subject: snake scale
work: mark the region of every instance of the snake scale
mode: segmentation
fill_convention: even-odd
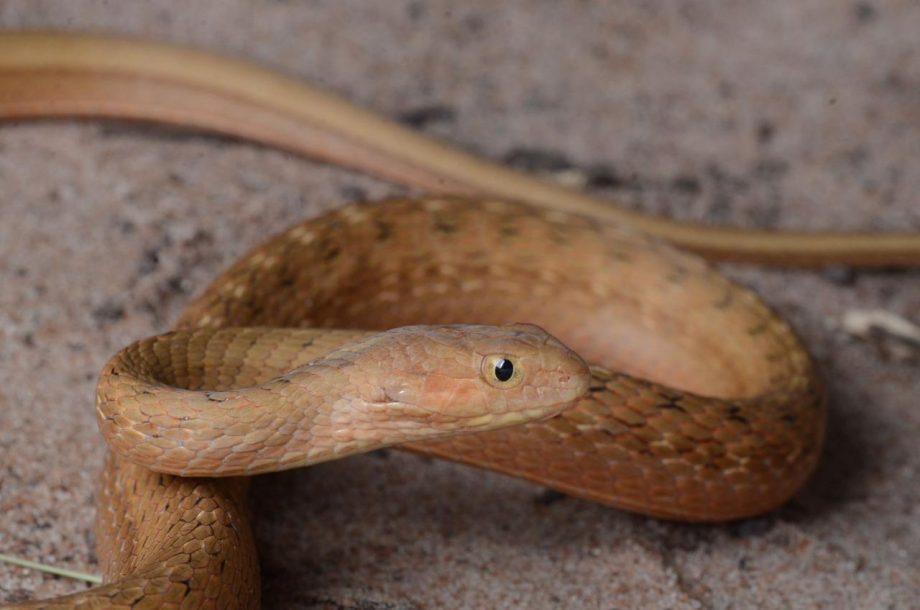
[[[259,574],[246,502],[247,474],[304,465],[399,442],[402,448],[518,476],[576,496],[658,517],[694,521],[732,520],[768,511],[790,498],[806,482],[820,454],[826,417],[825,390],[810,358],[794,331],[752,292],[725,279],[697,257],[665,243],[661,237],[713,258],[789,263],[916,264],[920,256],[918,236],[783,236],[677,225],[602,206],[588,197],[514,174],[437,145],[305,87],[252,66],[188,50],[116,39],[54,34],[11,34],[0,37],[0,118],[88,116],[177,123],[243,137],[365,170],[434,193],[421,199],[354,204],[295,226],[240,259],[187,307],[174,332],[131,345],[107,363],[98,384],[97,417],[110,447],[98,501],[98,553],[106,584],[71,596],[23,604],[35,608],[258,608]]]

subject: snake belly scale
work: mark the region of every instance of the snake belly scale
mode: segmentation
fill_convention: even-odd
[[[724,279],[698,259],[633,231],[580,217],[503,201],[438,198],[353,205],[294,227],[244,256],[187,308],[173,335],[157,339],[160,365],[185,361],[190,344],[217,345],[204,354],[236,351],[239,362],[181,369],[169,381],[203,391],[260,383],[354,341],[353,333],[320,329],[380,330],[412,324],[506,324],[525,321],[543,326],[592,363],[590,386],[573,407],[546,421],[410,444],[405,448],[519,476],[578,496],[659,517],[698,521],[735,519],[769,510],[788,499],[810,475],[820,451],[825,417],[824,390],[796,334],[751,292]],[[259,607],[258,568],[246,508],[246,478],[184,478],[156,472],[120,457],[132,453],[121,443],[110,414],[100,407],[100,425],[115,449],[105,464],[98,530],[99,557],[108,584],[74,596],[33,603],[33,607]],[[171,448],[167,445],[145,450],[147,467],[182,471],[177,461],[156,465]],[[299,327],[292,339],[303,351],[282,346],[279,327]],[[269,467],[235,465],[223,474],[249,474]],[[113,382],[111,364],[100,379],[100,397]],[[277,330],[241,330],[237,327],[273,327]]]

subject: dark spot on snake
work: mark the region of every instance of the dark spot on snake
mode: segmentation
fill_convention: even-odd
[[[435,231],[448,235],[455,233],[457,229],[457,225],[439,216],[435,218],[434,223],[434,227]]]
[[[315,340],[313,339],[309,339],[309,340],[302,342],[301,347],[307,348],[306,347],[312,346]]]
[[[519,231],[514,227],[510,225],[504,225],[499,228],[499,235],[503,237],[513,237],[518,235]]]
[[[341,251],[336,245],[324,253],[323,258],[324,262],[329,262],[333,260],[338,257]]]
[[[734,421],[745,424],[750,424],[749,420],[741,414],[741,408],[738,406],[733,406],[728,409],[727,415],[727,420]]]
[[[393,232],[392,225],[378,219],[376,222],[377,236],[378,241],[385,241],[391,237]]]
[[[675,284],[679,284],[685,279],[689,272],[686,268],[679,265],[675,265],[672,270],[672,271],[667,274],[666,279],[669,283]]]
[[[441,273],[441,269],[439,268],[437,263],[433,263],[423,268],[424,274],[426,278],[434,279],[440,277]]]
[[[623,251],[611,248],[606,251],[607,256],[612,259],[621,262],[629,262],[631,259],[630,255]]]
[[[786,422],[788,424],[793,424],[795,423],[797,419],[795,415],[790,414],[786,414],[781,417],[782,421]]]
[[[469,253],[467,257],[470,261],[478,262],[489,261],[490,259],[490,252],[483,250],[476,250]]]
[[[734,292],[729,286],[726,290],[725,295],[718,300],[713,303],[713,306],[717,309],[727,309],[732,302],[734,298]]]
[[[687,413],[686,409],[685,409],[674,401],[671,401],[663,403],[657,405],[658,408],[668,410],[674,410],[679,411],[683,413]]]
[[[551,231],[549,236],[551,241],[556,245],[565,246],[571,243],[570,235],[565,231],[555,226]]]

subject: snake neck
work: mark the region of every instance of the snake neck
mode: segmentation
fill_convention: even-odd
[[[348,386],[340,390],[347,377],[333,362],[323,362],[250,387],[221,390],[194,390],[170,386],[123,368],[113,367],[97,391],[97,414],[101,429],[111,449],[133,463],[182,476],[227,476],[251,473],[268,464],[290,468],[325,461],[353,453],[373,449],[388,441],[385,427],[376,434],[343,434],[356,418],[370,425],[378,424],[372,408]]]

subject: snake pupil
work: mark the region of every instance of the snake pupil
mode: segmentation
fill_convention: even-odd
[[[506,359],[500,359],[496,361],[494,371],[495,375],[498,380],[504,382],[509,380],[512,376],[514,371],[514,367],[512,362]]]

